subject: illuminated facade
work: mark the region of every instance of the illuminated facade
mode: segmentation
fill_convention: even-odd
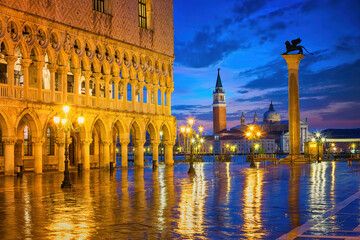
[[[172,62],[174,62],[172,0],[160,1],[147,0],[135,1],[118,0],[90,1],[72,1],[68,0],[47,2],[37,1],[3,1],[0,7],[0,41],[1,45],[0,62],[0,124],[1,130],[0,155],[0,171],[12,176],[17,166],[24,166],[26,170],[33,170],[37,173],[51,169],[64,170],[65,136],[57,133],[52,118],[60,114],[62,105],[70,105],[69,118],[74,120],[81,114],[86,120],[80,132],[68,134],[71,165],[83,164],[85,171],[91,168],[106,167],[115,160],[116,151],[122,152],[121,165],[127,166],[127,147],[130,141],[135,148],[135,165],[143,166],[143,148],[147,131],[153,148],[153,160],[158,159],[158,146],[160,142],[160,132],[163,131],[162,142],[165,147],[165,164],[173,164],[173,155],[172,151],[176,136],[176,120],[171,114],[171,95],[173,88]],[[115,149],[120,142],[121,148]]]

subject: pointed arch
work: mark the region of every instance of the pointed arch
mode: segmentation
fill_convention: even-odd
[[[16,127],[16,133],[19,134],[19,131],[27,124],[28,124],[34,137],[42,137],[42,130],[41,123],[38,117],[35,112],[29,109],[25,109],[19,116],[16,121],[15,125]]]

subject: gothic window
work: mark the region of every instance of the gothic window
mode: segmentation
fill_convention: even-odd
[[[48,156],[56,154],[55,153],[55,142],[54,131],[50,129],[52,128],[47,128],[47,154]]]
[[[94,6],[93,4],[93,9],[96,11],[98,11],[102,13],[105,13],[105,0],[93,0]]]
[[[59,76],[58,72],[55,72],[55,91],[59,91]]]
[[[164,106],[167,106],[167,95],[168,94],[164,93]]]
[[[161,98],[161,91],[162,90],[158,89],[158,96],[157,94],[158,98],[158,105],[162,105]]]
[[[4,156],[4,144],[2,140],[2,132],[0,128],[0,156]]]
[[[130,83],[128,83],[127,86],[127,101],[132,101],[132,87]]]
[[[143,102],[146,103],[147,103],[147,94],[148,96],[147,91],[147,89],[144,85],[143,90]]]
[[[29,126],[25,126],[24,129],[24,156],[32,156],[32,145],[31,132],[29,128],[27,127]]]
[[[95,151],[95,135],[93,132],[92,137],[92,142],[90,144],[90,155],[94,155]]]
[[[74,93],[74,75],[70,72],[68,72],[67,77],[67,92],[70,93]]]
[[[147,20],[146,5],[146,1],[144,0],[139,0],[139,27],[146,29],[147,29]]]

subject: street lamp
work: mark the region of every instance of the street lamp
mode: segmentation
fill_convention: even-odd
[[[325,143],[326,140],[324,136],[323,138],[319,132],[314,135],[316,136],[312,138],[312,142],[315,142],[317,146],[317,162],[320,162],[321,161],[320,158],[319,146],[321,142],[321,144]]]
[[[252,157],[251,158],[251,162],[250,167],[255,167],[254,158],[254,144],[253,140],[261,137],[261,132],[256,130],[254,127],[255,126],[249,126],[249,128],[247,132],[246,131],[246,136],[250,141],[251,139],[251,153]]]
[[[58,132],[64,132],[65,136],[65,162],[64,160],[65,166],[64,175],[64,179],[62,183],[61,188],[71,188],[72,184],[70,183],[68,162],[68,154],[69,156],[68,147],[68,140],[67,136],[69,131],[78,132],[79,132],[84,122],[84,117],[80,115],[78,118],[78,122],[79,126],[75,128],[74,127],[72,123],[68,119],[68,115],[70,108],[70,107],[66,105],[62,108],[65,115],[64,119],[59,116],[55,116],[53,119],[56,126]]]

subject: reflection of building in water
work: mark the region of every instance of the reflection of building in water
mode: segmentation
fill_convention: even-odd
[[[255,169],[249,169],[246,173],[245,182],[245,187],[243,197],[243,212],[242,216],[244,223],[241,230],[245,232],[244,235],[249,239],[262,237],[265,233],[263,232],[257,232],[262,229],[261,209],[262,205],[263,183],[263,174],[264,176],[263,170],[259,169],[253,170]]]
[[[289,186],[288,206],[289,208],[290,224],[292,228],[294,228],[300,225],[301,225],[301,220],[299,211],[300,211],[299,199],[300,195],[300,183],[301,169],[301,165],[294,165],[290,166],[290,178],[288,186]]]
[[[182,191],[179,205],[180,217],[178,227],[179,234],[188,238],[192,238],[193,235],[197,233],[201,235],[204,233],[204,226],[203,228],[204,220],[204,207],[206,195],[206,184],[205,179],[204,164],[197,164],[194,166],[197,174],[192,180],[192,182],[185,185],[182,189]]]

